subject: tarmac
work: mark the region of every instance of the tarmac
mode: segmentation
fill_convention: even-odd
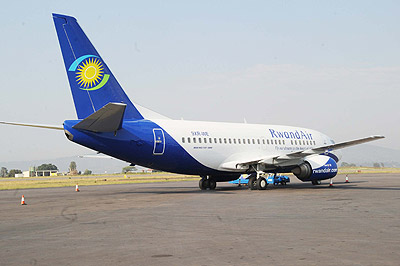
[[[196,181],[94,186],[80,186],[81,192],[75,192],[75,187],[53,188],[0,191],[0,265],[399,265],[400,257],[400,174],[359,174],[349,176],[351,183],[344,183],[345,178],[342,174],[334,178],[334,186],[329,188],[329,180],[318,186],[300,182],[295,177],[288,186],[270,186],[264,191],[251,191],[246,188],[227,183],[218,183],[216,191],[200,191]],[[23,194],[27,205],[19,205]]]

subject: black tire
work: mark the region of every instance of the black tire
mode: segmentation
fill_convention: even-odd
[[[284,187],[286,185],[286,181],[282,181],[281,183]]]
[[[312,185],[320,185],[321,183],[321,181],[319,180],[313,180],[312,183]]]
[[[213,178],[209,178],[208,182],[209,184],[209,189],[211,190],[215,190],[216,186],[216,182]]]
[[[248,185],[250,190],[256,190],[257,188],[257,183],[256,176],[252,176],[249,178]]]
[[[268,184],[265,178],[263,177],[259,177],[257,180],[256,185],[257,183],[257,188],[260,190],[266,190]]]
[[[207,179],[205,178],[201,178],[199,182],[199,188],[202,190],[206,190],[207,188],[207,184],[209,183]]]

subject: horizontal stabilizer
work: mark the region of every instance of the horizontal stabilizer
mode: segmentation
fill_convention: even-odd
[[[120,129],[122,125],[123,116],[127,105],[120,103],[109,103],[103,107],[78,123],[72,128],[86,130],[94,132],[114,132]]]
[[[63,130],[65,129],[61,126],[46,125],[38,124],[29,124],[25,123],[9,122],[0,121],[0,124],[12,125],[21,126],[32,127],[41,128],[52,129],[59,130]]]

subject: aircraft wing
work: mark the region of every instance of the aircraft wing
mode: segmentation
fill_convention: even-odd
[[[117,159],[111,156],[98,153],[99,154],[93,155],[80,155],[77,157],[82,158],[88,158],[103,159]]]
[[[384,136],[374,135],[376,136],[372,136],[344,142],[322,146],[307,150],[290,153],[284,155],[273,157],[274,159],[279,160],[286,160],[291,159],[302,158],[306,156],[314,154],[318,154],[326,152],[340,149],[352,146],[357,145],[376,140],[384,138]],[[262,163],[264,160],[260,162]]]
[[[265,157],[266,158],[259,158],[253,159],[246,161],[229,161],[224,163],[220,165],[221,168],[229,170],[240,170],[247,169],[251,165],[263,164],[268,165],[273,165],[286,164],[290,162],[290,161],[297,162],[298,160],[310,155],[319,154],[352,146],[376,140],[384,138],[384,136],[377,135],[349,141],[342,142],[334,144],[325,145],[325,146],[316,147],[312,149],[293,152],[281,155]]]
[[[0,121],[0,124],[12,125],[23,126],[30,127],[43,128],[57,130],[63,130],[65,129],[61,126],[48,125],[36,124],[20,123],[14,122],[10,122]]]

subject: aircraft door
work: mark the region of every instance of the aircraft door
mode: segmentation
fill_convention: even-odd
[[[164,133],[162,129],[153,129],[154,140],[154,144],[153,155],[163,155],[165,148],[165,138]]]

